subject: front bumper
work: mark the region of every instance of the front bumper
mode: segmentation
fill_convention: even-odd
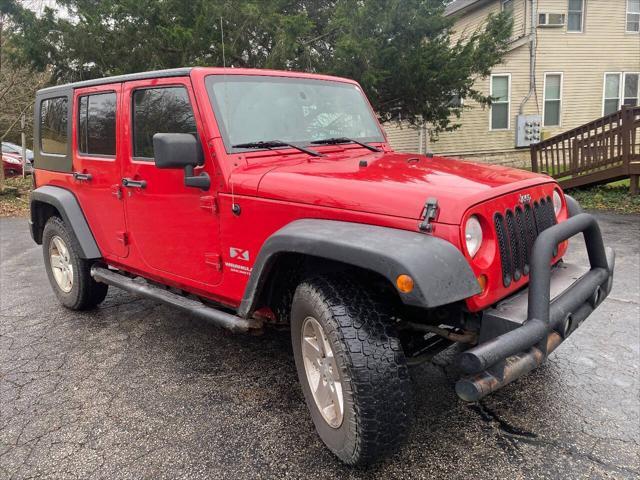
[[[612,286],[615,257],[614,251],[604,246],[599,226],[592,214],[578,213],[567,220],[543,231],[535,242],[531,253],[529,284],[528,289],[506,299],[494,308],[484,312],[479,344],[460,355],[460,365],[466,375],[456,383],[456,391],[459,397],[466,401],[476,401],[522,376],[541,365],[550,353],[572,333],[595,309],[609,294]],[[550,266],[554,250],[559,243],[581,232],[584,236],[590,265],[590,269],[580,277],[575,267],[562,264],[557,267]]]

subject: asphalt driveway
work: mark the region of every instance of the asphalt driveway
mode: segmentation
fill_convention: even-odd
[[[610,298],[540,369],[479,403],[466,406],[453,393],[454,374],[445,355],[436,364],[414,368],[418,415],[408,443],[392,458],[366,471],[343,467],[322,445],[309,418],[297,380],[287,332],[270,332],[260,337],[234,336],[164,306],[112,289],[105,303],[94,312],[72,313],[59,305],[48,284],[39,247],[31,242],[25,219],[0,219],[0,478],[448,478],[638,478],[640,474],[640,216],[599,215],[606,242],[618,251],[616,278]],[[585,252],[575,240],[568,259],[585,260]]]

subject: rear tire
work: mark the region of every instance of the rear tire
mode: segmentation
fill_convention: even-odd
[[[379,460],[399,446],[408,434],[412,418],[412,400],[411,383],[402,348],[392,326],[392,320],[384,303],[378,303],[365,287],[352,280],[320,277],[301,283],[296,290],[293,300],[291,314],[292,341],[296,367],[305,398],[318,434],[330,450],[344,462],[351,465],[366,465]],[[318,356],[314,346],[324,345]],[[326,387],[330,387],[326,394],[317,393]]]
[[[43,232],[43,251],[45,266],[51,286],[62,305],[73,310],[85,310],[93,308],[104,300],[108,291],[108,285],[97,282],[90,276],[90,269],[93,262],[81,258],[79,254],[80,248],[73,234],[67,228],[64,222],[58,217],[52,216],[46,223]]]

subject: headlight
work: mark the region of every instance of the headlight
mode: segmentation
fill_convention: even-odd
[[[477,217],[474,215],[467,220],[465,227],[465,235],[466,247],[468,252],[471,257],[474,257],[480,248],[483,238],[482,229],[479,221]]]
[[[559,214],[562,207],[562,201],[560,193],[556,190],[554,190],[553,195],[553,202],[554,212],[556,216],[557,218]]]
[[[2,157],[3,161],[4,161],[10,164],[14,164],[18,165],[21,164],[21,160],[13,157],[8,156],[4,156]]]

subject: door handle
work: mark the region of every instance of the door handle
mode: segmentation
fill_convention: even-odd
[[[124,187],[131,188],[139,188],[143,189],[147,187],[147,182],[144,180],[133,180],[129,178],[123,178],[122,180],[122,184]]]
[[[92,179],[92,175],[88,173],[85,173],[73,172],[73,178],[78,181],[89,181]]]

